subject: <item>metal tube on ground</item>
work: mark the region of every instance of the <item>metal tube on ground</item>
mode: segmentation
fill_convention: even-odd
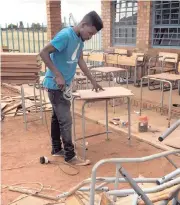
[[[159,185],[164,183],[170,180],[174,177],[180,174],[180,168],[179,168],[174,171],[166,175],[159,179],[158,179],[156,183]]]
[[[180,127],[180,119],[178,120],[174,123],[171,125],[171,127],[166,130],[158,139],[161,143],[166,137],[168,137],[179,125]]]
[[[137,184],[133,179],[123,167],[120,167],[119,171],[124,178],[126,179],[137,194],[139,196],[140,196],[145,203],[147,205],[153,205],[153,204],[143,191]]]

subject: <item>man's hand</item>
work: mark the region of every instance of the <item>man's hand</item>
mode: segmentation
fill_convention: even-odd
[[[61,91],[64,91],[65,87],[65,82],[64,78],[60,75],[59,75],[55,77],[55,81],[58,87],[58,89],[59,87]]]
[[[94,89],[97,93],[99,90],[105,90],[95,81],[92,82],[93,87],[92,92]]]

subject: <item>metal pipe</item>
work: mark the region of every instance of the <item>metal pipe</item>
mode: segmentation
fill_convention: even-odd
[[[180,119],[178,120],[174,123],[171,125],[171,127],[166,130],[158,139],[161,143],[166,137],[168,137],[179,125],[180,127]]]
[[[139,196],[140,196],[145,203],[147,205],[153,205],[153,204],[143,191],[132,178],[128,173],[123,167],[120,167],[119,171],[121,174],[126,180],[134,190],[137,194]]]
[[[116,177],[114,186],[116,190],[118,189],[119,179],[118,181],[119,177],[119,174],[120,164],[117,164],[116,167]],[[115,195],[113,198],[114,203],[115,202],[116,202],[117,197]]]
[[[86,149],[85,134],[85,106],[87,103],[87,102],[86,100],[83,104],[82,109],[82,130],[83,144],[83,158],[85,161],[86,157]]]
[[[101,160],[95,164],[93,168],[92,167],[91,182],[90,201],[90,205],[94,205],[94,198],[95,190],[96,176],[96,172],[99,166],[100,166],[106,163],[124,163],[135,162],[133,163],[149,161],[153,159],[157,159],[158,158],[167,156],[173,154],[180,153],[180,150],[174,150],[172,151],[165,151],[165,152],[152,155],[144,157],[138,158],[117,158],[105,159]]]
[[[159,185],[164,183],[170,180],[174,177],[180,174],[180,168],[179,168],[174,171],[166,175],[159,179],[158,179],[156,183]]]
[[[171,187],[180,183],[180,177],[178,178],[177,178],[171,181],[161,185],[156,186],[152,188],[146,188],[142,190],[143,192],[147,194],[150,193],[155,193]],[[134,189],[125,189],[123,190],[114,190],[107,192],[109,195],[115,195],[120,197],[129,195],[134,193]]]
[[[108,122],[108,100],[106,100],[106,132],[107,140],[109,140],[109,135]]]
[[[131,110],[130,107],[131,109],[130,102],[130,97],[127,97],[128,101],[128,141],[130,146],[131,144]]]
[[[26,131],[27,129],[27,120],[26,111],[25,104],[25,100],[24,95],[25,97],[24,93],[24,89],[22,84],[21,86],[21,91],[22,103],[23,113],[25,128]]]

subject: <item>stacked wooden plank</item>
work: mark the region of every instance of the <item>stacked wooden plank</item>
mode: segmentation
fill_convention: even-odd
[[[7,53],[3,52],[2,54],[1,52],[1,82],[9,83],[14,84],[20,85],[21,84],[34,83],[38,81],[39,77],[39,72],[41,69],[41,65],[40,56],[36,53]]]

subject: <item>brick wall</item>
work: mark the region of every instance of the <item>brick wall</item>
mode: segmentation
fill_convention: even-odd
[[[111,45],[112,39],[112,11],[111,0],[102,0],[101,3],[101,16],[103,20],[104,27],[102,31],[102,42],[103,48],[107,48]]]
[[[151,9],[152,2],[150,1],[139,1],[138,3],[138,7],[137,24],[137,36],[136,45],[139,50],[143,50],[147,52],[151,44]]]
[[[152,44],[151,40],[152,34],[152,26],[151,28],[152,22],[152,1],[141,1],[139,0],[138,5],[137,27],[137,35],[136,46],[132,47],[126,46],[116,47],[126,49],[129,51],[129,55],[131,55],[132,51],[141,51],[146,53],[150,55],[155,55],[159,53],[160,51],[167,52],[175,52],[179,54],[180,57],[180,49],[152,48]],[[101,0],[102,19],[104,23],[104,28],[102,34],[103,34],[102,41],[103,49],[113,49],[112,42],[112,17],[113,19],[112,12],[112,6],[111,1],[103,0]]]
[[[49,42],[61,28],[61,0],[46,0],[46,4],[47,18],[47,38]]]

